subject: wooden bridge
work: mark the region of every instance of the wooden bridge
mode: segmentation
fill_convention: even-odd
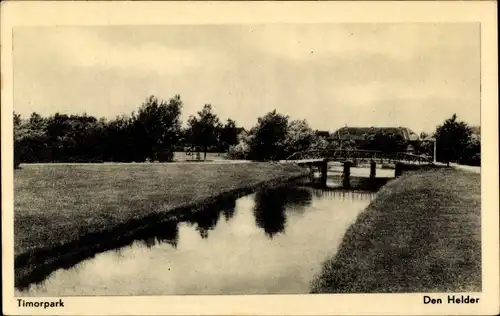
[[[312,160],[324,160],[342,162],[349,161],[354,164],[359,163],[368,163],[372,162],[387,163],[427,164],[432,163],[432,157],[430,157],[403,152],[386,152],[371,150],[345,150],[340,149],[336,150],[313,150],[297,152],[288,157],[281,162],[288,162]]]
[[[320,180],[321,184],[326,186],[327,178],[328,162],[332,161],[343,163],[342,183],[345,188],[350,187],[350,170],[351,166],[361,163],[370,163],[370,178],[376,178],[376,163],[384,163],[395,164],[395,176],[400,176],[405,165],[429,165],[434,163],[431,157],[422,156],[401,152],[387,152],[367,150],[315,150],[309,151],[297,152],[293,154],[286,159],[279,162],[284,163],[291,163],[310,168],[312,174],[317,167],[321,175]]]

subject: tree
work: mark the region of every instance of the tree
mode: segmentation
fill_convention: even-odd
[[[21,115],[16,113],[17,112],[13,112],[13,123],[14,145],[14,167],[15,169],[19,168],[19,166],[21,162],[21,150],[20,143],[22,135],[21,125],[22,123]]]
[[[221,130],[221,126],[219,119],[217,115],[213,113],[211,104],[205,104],[202,110],[198,112],[198,117],[190,116],[188,120],[188,138],[190,143],[196,147],[203,149],[204,155],[204,159],[206,159],[206,155],[208,148],[217,145],[219,138],[219,131]]]
[[[250,149],[250,145],[252,142],[253,135],[252,135],[245,131],[242,132],[237,135],[237,139],[238,140],[237,144],[233,145],[228,148],[227,157],[230,159],[235,159],[237,160],[242,159],[246,159],[249,157]]]
[[[72,126],[70,118],[67,114],[55,113],[54,115],[49,117],[46,121],[47,126],[46,129],[46,136],[47,138],[45,143],[50,150],[50,152],[47,158],[48,161],[67,161],[75,144],[73,139],[70,136]],[[32,114],[33,123],[29,124],[34,126],[40,120]],[[30,117],[30,122],[32,121]]]
[[[288,117],[278,113],[274,110],[259,118],[257,124],[248,132],[243,132],[237,136],[238,144],[229,147],[228,153],[228,157],[232,159],[271,160],[276,160],[285,159],[296,152],[309,151],[323,151],[336,149],[340,146],[338,142],[330,138],[329,132],[325,135],[311,129],[306,120],[297,120],[289,121]]]
[[[140,139],[138,130],[136,128],[134,117],[122,116],[118,116],[104,126],[101,138],[102,146],[101,144],[103,159],[109,161],[129,162],[136,161],[144,161],[151,153],[149,144]]]
[[[139,143],[146,156],[153,161],[157,160],[162,161],[169,161],[173,160],[173,155],[174,149],[180,138],[181,132],[180,114],[182,106],[182,102],[179,95],[177,95],[170,99],[168,103],[155,97],[152,95],[142,104],[137,114],[132,116],[133,124],[133,129]]]
[[[319,136],[317,136],[313,141],[310,146],[310,150],[317,151],[334,151],[334,150],[339,148],[339,146],[336,141],[331,140],[327,137]]]
[[[425,132],[421,132],[419,136],[419,140],[415,143],[416,147],[416,151],[418,155],[424,155],[429,157],[433,157],[434,153],[434,141],[431,136],[431,135]]]
[[[471,129],[466,123],[457,120],[456,114],[453,114],[451,118],[447,119],[443,124],[438,126],[435,133],[437,152],[437,161],[447,162],[448,166],[451,161],[455,161],[459,162],[465,158],[466,158],[467,149],[471,135]]]
[[[473,134],[469,139],[468,144],[466,150],[466,157],[463,157],[462,161],[460,162],[467,164],[479,166],[481,165],[481,135],[479,134]]]
[[[14,113],[15,161],[16,168],[22,162],[37,162],[82,161],[88,162],[105,161],[119,161],[123,162],[144,161],[147,157],[153,160],[168,161],[173,159],[173,150],[180,137],[180,112],[182,104],[180,96],[176,95],[168,103],[151,96],[143,103],[137,114],[133,112],[130,116],[122,115],[109,122],[105,119],[98,119],[85,113],[81,115],[69,115],[57,113],[45,119],[37,113],[32,113],[28,120],[22,120],[19,114]]]
[[[47,134],[49,125],[48,126],[49,120],[42,117],[37,112],[33,112],[27,121],[22,122],[18,131],[17,146],[16,150],[18,151],[20,162],[35,162],[44,161],[42,162],[50,161],[51,155],[51,149],[48,142],[49,139]]]
[[[14,111],[13,114],[13,123],[14,127],[18,127],[20,126],[22,121],[21,117],[22,116]]]
[[[285,141],[287,136],[288,126],[288,116],[280,114],[274,110],[261,117],[259,117],[256,125],[250,131],[248,141],[249,139],[249,148],[248,159],[255,160],[277,160],[285,158],[286,153],[285,150]]]
[[[223,151],[227,151],[229,147],[238,144],[238,139],[239,131],[234,120],[230,119],[228,119],[224,126],[221,128],[220,133],[220,147]]]
[[[288,156],[296,152],[304,151],[310,149],[312,145],[318,137],[315,133],[309,126],[306,120],[294,120],[289,123],[287,129],[287,133],[284,141],[285,151],[287,156]],[[321,144],[317,143],[315,145],[319,146]]]
[[[384,131],[375,131],[368,133],[364,135],[364,139],[362,149],[371,150],[375,150],[389,153],[392,152],[398,152],[405,151],[406,143],[401,135],[397,135],[393,133],[388,133]]]

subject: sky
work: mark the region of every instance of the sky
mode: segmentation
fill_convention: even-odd
[[[179,93],[184,103],[182,119],[194,114],[209,102],[223,122],[229,117],[245,128],[253,126],[259,117],[274,109],[295,119],[306,119],[313,129],[333,131],[342,126],[405,126],[418,133],[422,131],[430,132],[454,113],[469,124],[480,125],[480,41],[479,24],[426,23],[380,24],[272,24],[129,26],[92,26],[70,27],[43,26],[15,28],[13,36],[14,77],[14,110],[25,117],[34,112],[47,116],[57,112],[69,114],[84,113],[109,119],[136,111],[150,94],[166,100]]]

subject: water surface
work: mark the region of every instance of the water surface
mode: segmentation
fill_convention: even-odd
[[[320,271],[324,261],[335,254],[347,229],[374,197],[374,193],[329,191],[292,185],[265,190],[235,199],[230,199],[178,222],[163,223],[151,228],[151,233],[128,246],[98,254],[93,258],[85,260],[70,268],[57,270],[40,283],[31,285],[28,289],[16,294],[36,296],[118,295],[249,294],[291,294],[308,293],[313,279]]]

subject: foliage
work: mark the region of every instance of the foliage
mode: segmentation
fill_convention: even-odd
[[[345,150],[352,150],[359,149],[360,146],[358,145],[356,141],[352,139],[347,139],[349,140],[334,140],[333,142],[336,144],[338,144],[338,148]]]
[[[115,161],[119,162],[172,161],[174,150],[191,151],[203,151],[205,155],[209,151],[226,152],[229,159],[270,160],[285,159],[294,153],[308,150],[331,151],[338,149],[363,149],[390,152],[406,151],[407,144],[401,135],[389,132],[367,129],[361,139],[340,140],[326,132],[313,131],[306,120],[290,120],[288,116],[278,113],[274,110],[257,119],[257,123],[247,132],[238,128],[235,121],[228,119],[223,125],[213,110],[211,105],[207,104],[194,116],[189,116],[187,128],[182,129],[180,118],[182,103],[180,96],[176,95],[167,102],[150,95],[134,114],[119,116],[112,120],[98,119],[87,114],[69,115],[57,113],[46,118],[37,113],[33,113],[25,120],[18,113],[13,112],[14,132],[14,167],[18,168],[21,162],[94,162]],[[437,157],[439,161],[448,162],[453,161],[464,164],[480,165],[481,156],[480,133],[479,128],[471,128],[454,115],[437,128],[433,136],[437,143]],[[433,155],[433,143],[425,133],[421,133],[419,142],[414,143],[417,154]]]
[[[39,113],[32,113],[28,120],[23,120],[19,114],[14,113],[14,164],[17,168],[21,162],[96,162],[108,161],[127,162],[151,160],[168,161],[173,160],[173,148],[179,141],[181,132],[180,121],[180,114],[182,102],[178,94],[167,103],[151,96],[142,104],[137,114],[119,116],[108,122],[105,118],[99,119],[86,114],[80,115],[69,115],[57,113],[44,119]]]
[[[424,155],[429,157],[433,157],[434,155],[434,141],[429,134],[425,133],[426,132],[421,132],[419,136],[419,140],[416,144],[417,146],[416,150],[418,155]]]
[[[228,153],[229,158],[234,159],[267,160],[276,160],[285,159],[294,153],[303,151],[312,150],[324,151],[339,148],[340,144],[326,136],[321,135],[311,129],[306,120],[297,120],[289,121],[288,117],[278,113],[274,110],[259,118],[257,124],[247,133],[241,134],[238,138],[238,144],[230,147]]]
[[[219,134],[222,127],[217,115],[213,113],[212,106],[209,104],[205,104],[202,110],[198,112],[198,117],[190,116],[188,120],[187,138],[189,143],[196,148],[202,149],[204,153],[204,157],[206,160],[206,155],[208,148],[218,145],[219,139]]]
[[[170,99],[168,103],[151,95],[140,108],[136,117],[133,117],[132,129],[134,129],[141,145],[142,152],[152,161],[172,161],[174,148],[181,136],[181,125],[180,118],[182,103],[179,94]]]
[[[247,158],[250,150],[248,144],[244,142],[243,142],[238,143],[238,144],[230,146],[228,150],[227,155],[228,159],[240,160],[245,159]]]
[[[310,149],[315,139],[317,138],[315,133],[309,126],[306,120],[295,120],[290,122],[289,122],[285,139],[284,140],[284,147],[285,155],[289,156],[294,153],[304,151]]]
[[[402,152],[406,150],[406,143],[402,136],[392,133],[388,133],[384,131],[378,131],[365,134],[364,135],[362,144],[360,149],[371,150],[375,150],[389,153],[390,152]]]
[[[19,115],[15,114],[14,117],[14,148],[15,166],[17,167],[21,161],[32,162],[40,160],[48,155],[47,150],[48,134],[47,136],[48,120],[44,119],[37,113],[32,113],[28,121],[23,121]]]
[[[237,137],[237,144],[236,144],[229,146],[227,153],[227,158],[230,159],[240,160],[243,159],[247,159],[250,151],[250,147],[249,145],[253,136],[249,134],[246,132],[241,132]]]
[[[248,141],[249,148],[248,159],[253,160],[277,160],[285,158],[285,145],[288,129],[288,117],[284,115],[280,114],[274,110],[259,118],[257,123],[250,131]]]
[[[481,162],[481,134],[475,134],[471,133],[471,134],[468,138],[467,144],[464,150],[464,153],[458,162],[462,164],[480,166]]]
[[[145,140],[146,136],[139,134],[141,131],[138,123],[134,118],[126,116],[117,117],[106,125],[102,134],[103,154],[103,159],[106,161],[129,162],[136,161],[144,161],[147,157],[151,155],[150,144]]]
[[[191,116],[187,128],[182,129],[180,118],[182,103],[180,96],[176,95],[167,102],[151,95],[142,103],[137,112],[133,112],[129,115],[122,115],[108,121],[104,118],[98,119],[85,113],[81,115],[71,115],[56,113],[48,117],[43,117],[37,113],[33,113],[25,120],[17,113],[13,112],[14,128],[14,168],[19,167],[20,163],[43,162],[101,162],[110,161],[121,162],[172,161],[176,150],[184,151],[194,147],[206,150],[226,151],[237,143],[240,131],[234,120],[228,119],[224,125],[220,123],[217,115],[213,113],[211,105],[206,104],[197,117]]]
[[[22,133],[23,135],[21,128],[22,126],[21,115],[14,112],[13,115],[13,125],[14,131],[13,129],[14,139],[14,155],[13,159],[14,163],[14,169],[19,168],[21,161],[20,155],[20,151],[22,147],[20,146],[20,142],[22,138]]]
[[[227,151],[230,147],[231,146],[238,144],[238,136],[240,132],[236,125],[235,121],[231,119],[228,119],[220,131],[219,146],[218,150],[223,151]]]
[[[447,119],[443,124],[438,126],[435,133],[437,156],[437,160],[445,163],[456,162],[460,162],[468,160],[473,153],[480,145],[472,143],[472,132],[470,127],[464,122],[458,120],[456,114],[453,114],[451,118]]]

